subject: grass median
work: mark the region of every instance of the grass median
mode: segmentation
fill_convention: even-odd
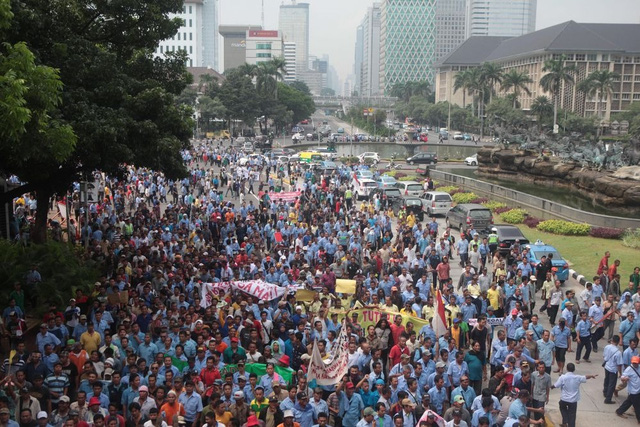
[[[621,262],[618,272],[621,276],[621,287],[626,288],[629,276],[635,267],[640,265],[640,251],[624,246],[621,240],[605,239],[586,236],[565,236],[548,233],[520,224],[518,227],[532,244],[537,240],[541,240],[546,244],[554,246],[565,260],[569,263],[570,267],[590,280],[597,271],[598,264],[606,250],[612,254],[609,262],[610,266],[616,258]]]

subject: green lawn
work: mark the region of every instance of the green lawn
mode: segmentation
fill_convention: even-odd
[[[596,273],[599,261],[607,250],[611,252],[610,265],[616,258],[622,262],[618,271],[621,276],[621,286],[626,287],[629,275],[633,272],[633,268],[640,265],[640,251],[622,245],[621,240],[604,239],[585,236],[564,236],[552,234],[533,229],[522,224],[518,226],[530,242],[534,242],[539,239],[546,244],[554,246],[572,268],[589,279]]]

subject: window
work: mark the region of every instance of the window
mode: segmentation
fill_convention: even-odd
[[[189,36],[189,40],[192,41],[193,32],[192,34],[190,31]]]
[[[192,25],[192,19],[189,19],[189,26],[191,29]]]
[[[623,93],[622,95],[622,99],[625,100],[631,99],[630,98],[630,94],[626,93]]]
[[[271,53],[257,53],[256,56],[258,58],[271,58]]]
[[[587,56],[587,60],[590,61],[596,61],[597,59],[597,55],[595,54],[588,54]]]
[[[578,61],[584,61],[585,59],[585,54],[576,54],[575,58],[577,62]]]
[[[191,58],[189,61],[190,67],[193,67],[193,61]]]
[[[633,95],[633,100],[640,100],[640,94],[637,94],[637,93]]]
[[[163,53],[163,46],[159,46],[160,53]]]
[[[623,63],[632,63],[632,60],[633,58],[629,56],[625,56],[623,59]]]
[[[192,7],[190,4],[189,9],[189,14],[192,14]]]
[[[183,34],[183,40],[185,40],[186,42],[187,38],[187,34],[185,31]]]
[[[624,75],[623,77],[623,81],[626,82],[628,82],[632,81],[632,76],[630,75]]]
[[[181,40],[181,35],[178,31],[177,36],[177,40]]]
[[[566,54],[565,57],[566,60],[572,60],[570,61],[574,60],[574,54]]]
[[[601,61],[608,61],[609,59],[609,55],[607,54],[602,54],[601,57]]]
[[[272,48],[272,47],[271,43],[257,43],[256,48],[256,49],[263,50],[271,50]]]
[[[193,46],[189,46],[189,53],[192,54],[193,54]]]

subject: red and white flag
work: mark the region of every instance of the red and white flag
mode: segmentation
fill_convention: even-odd
[[[353,177],[357,184],[360,185],[360,183],[357,177],[357,175],[354,171],[353,176]]]
[[[435,333],[436,337],[441,337],[448,330],[447,325],[444,305],[442,301],[442,297],[441,292],[437,288],[434,300],[435,300],[435,314],[432,321],[432,327]]]

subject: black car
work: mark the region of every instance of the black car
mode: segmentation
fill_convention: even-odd
[[[370,199],[374,198],[377,195],[381,200],[381,205],[383,209],[387,209],[389,207],[393,208],[394,213],[397,213],[404,202],[400,190],[394,187],[387,188],[377,188],[373,189],[370,193]]]
[[[497,231],[493,231],[498,235],[498,251],[504,255],[508,254],[510,252],[510,248],[515,241],[515,240],[519,240],[520,245],[523,246],[530,243],[528,239],[526,238],[518,227],[511,225],[502,224],[500,225],[495,225],[491,228]]]
[[[436,164],[438,160],[436,153],[420,152],[406,159],[406,162],[411,165],[418,164]]]
[[[420,222],[424,221],[423,202],[419,197],[408,196],[403,197],[403,205],[407,213],[412,212]]]

